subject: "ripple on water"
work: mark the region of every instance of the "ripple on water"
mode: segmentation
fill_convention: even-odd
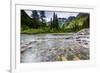
[[[63,36],[57,36],[59,35],[55,36],[54,34],[54,38],[53,40],[53,36],[49,35],[43,35],[45,36],[41,35],[43,36],[39,35],[22,35],[21,38],[21,49],[24,48],[25,48],[25,50],[22,54],[21,52],[21,62],[23,63],[38,62],[53,61],[64,60],[62,59],[66,60],[69,59],[67,60],[82,59],[87,59],[89,55],[89,48],[86,48],[76,41],[78,41],[78,39],[80,43],[80,41],[82,39],[78,38],[77,37],[77,40],[74,39],[76,38],[69,38],[68,36],[64,36],[62,40],[61,37]],[[45,38],[51,38],[49,39],[44,39]],[[41,39],[42,37],[43,39]],[[86,45],[88,45],[87,43]],[[60,38],[57,38],[58,37]],[[60,59],[57,59],[58,58]]]

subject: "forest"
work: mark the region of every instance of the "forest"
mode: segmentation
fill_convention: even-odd
[[[33,34],[48,33],[66,33],[73,32],[77,32],[85,28],[89,28],[89,23],[90,25],[89,20],[90,22],[90,17],[89,13],[77,13],[79,14],[75,17],[76,16],[70,16],[67,18],[59,18],[55,11],[53,11],[53,15],[51,19],[49,20],[51,21],[46,21],[45,17],[46,18],[45,12],[47,11],[42,11],[32,10],[31,18],[25,11],[26,10],[21,10],[21,33],[24,34]]]

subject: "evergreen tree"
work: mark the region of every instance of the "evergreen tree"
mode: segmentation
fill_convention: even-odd
[[[53,20],[52,27],[55,28],[56,24],[56,14],[54,12],[53,16]]]
[[[59,29],[59,26],[57,14],[56,15],[56,29]]]
[[[40,11],[40,17],[47,17],[45,15],[45,11]]]
[[[52,17],[50,20],[50,27],[52,30],[53,26]]]
[[[83,28],[89,28],[90,22],[90,17],[88,13],[87,16],[85,17],[87,17],[83,24]]]
[[[31,14],[33,21],[33,25],[30,26],[33,28],[39,28],[40,26],[40,22],[38,12],[35,10],[32,11],[32,16]]]
[[[60,28],[59,27],[57,14],[54,13],[53,16],[52,27],[56,29]]]
[[[43,18],[47,17],[45,15],[45,11],[40,11],[40,13],[41,25],[42,28],[46,26],[46,20]]]
[[[21,27],[23,30],[28,28],[28,26],[29,28],[32,23],[31,19],[26,13],[24,10],[21,10]]]

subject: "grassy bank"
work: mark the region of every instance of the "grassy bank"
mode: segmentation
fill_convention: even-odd
[[[59,34],[57,33],[61,34],[68,33],[72,33],[76,31],[64,30],[65,31],[59,30],[52,29],[54,30],[46,29],[27,29],[25,30],[21,30],[21,34],[42,34],[40,33],[45,34],[49,34],[47,33],[55,34]]]

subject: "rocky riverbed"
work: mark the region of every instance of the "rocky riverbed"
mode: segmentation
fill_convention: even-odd
[[[89,36],[90,32],[89,34],[89,29],[84,29],[80,31],[79,32],[68,35],[65,34],[61,35],[62,34],[58,35],[43,35],[45,34],[39,35],[23,35],[22,33],[21,38],[21,62],[24,63],[40,62],[61,61],[70,61],[85,60],[89,60],[90,56],[89,55],[89,38],[90,38]]]

